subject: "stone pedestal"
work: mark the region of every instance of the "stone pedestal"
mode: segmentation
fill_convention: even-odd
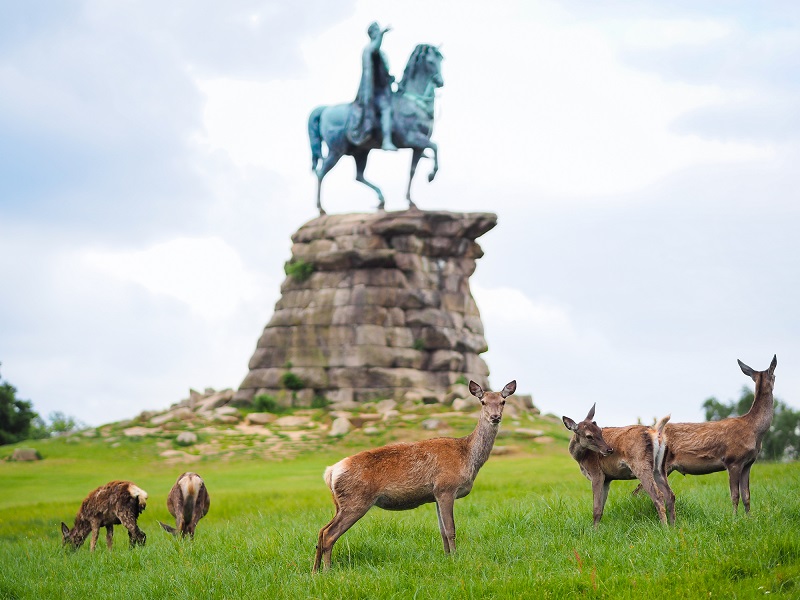
[[[310,405],[315,397],[325,397],[329,402],[368,401],[380,399],[442,401],[451,385],[471,379],[488,389],[488,369],[480,354],[488,350],[480,315],[468,284],[482,250],[474,240],[497,225],[497,215],[490,213],[460,213],[411,210],[400,212],[322,216],[304,224],[293,236],[292,258],[286,265],[287,277],[282,286],[282,295],[249,363],[249,371],[234,398],[244,403],[263,393],[273,396],[282,404]]]

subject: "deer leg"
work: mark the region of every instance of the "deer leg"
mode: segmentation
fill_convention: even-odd
[[[449,545],[447,537],[445,534],[444,525],[442,520],[441,511],[438,502],[435,503],[438,522],[441,536],[443,541],[445,553],[449,553]]]
[[[640,481],[644,489],[651,498],[654,504],[661,522],[666,524],[667,520],[664,497],[656,482],[652,473],[645,474],[641,474]]]
[[[670,487],[668,482],[668,478],[665,473],[657,470],[654,474],[655,483],[660,491],[666,504],[667,517],[670,524],[674,524],[676,519],[675,510],[675,496]]]
[[[138,526],[135,512],[133,510],[127,511],[117,515],[122,525],[125,526],[128,531],[130,544],[131,548],[137,545],[145,545],[146,535]]]
[[[602,517],[610,486],[610,481],[601,476],[592,480],[593,500],[593,524],[596,529]]]
[[[742,501],[745,509],[746,515],[750,510],[750,493],[749,486],[750,472],[752,465],[752,463],[745,466],[742,471],[739,487]]]
[[[184,517],[182,511],[176,511],[176,531],[180,532],[182,539],[186,534],[186,522]]]
[[[92,523],[92,533],[90,543],[90,551],[94,553],[96,546],[99,534],[99,525]]]
[[[371,503],[365,506],[343,508],[339,507],[335,516],[319,533],[314,566],[313,565],[312,572],[318,572],[321,562],[325,570],[330,569],[332,548],[337,539],[362,517],[364,516],[371,506]]]
[[[356,181],[357,181],[369,187],[375,191],[379,200],[378,210],[383,210],[385,205],[384,197],[380,189],[375,185],[365,179],[364,174],[366,167],[369,151],[370,150],[360,151],[352,155],[356,164]]]
[[[109,525],[107,526],[106,527],[106,541],[108,550],[112,550],[113,544],[113,525]]]
[[[440,532],[445,545],[445,553],[455,552],[456,548],[455,540],[456,534],[453,511],[454,507],[455,495],[447,493],[436,497],[437,510],[440,517]]]
[[[740,496],[740,484],[742,476],[742,469],[737,465],[728,465],[729,483],[732,504],[733,506],[733,513],[738,514],[738,507]]]

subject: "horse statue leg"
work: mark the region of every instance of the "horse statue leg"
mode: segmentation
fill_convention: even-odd
[[[426,156],[423,151],[429,147],[433,152],[433,157],[434,164],[432,170],[427,177],[430,183],[434,178],[438,170],[438,145],[422,135],[411,139],[413,143],[408,143],[412,148],[412,157],[406,197],[409,204],[409,208],[413,209],[417,208],[411,197],[411,186],[416,170],[417,165],[421,157]]]
[[[406,198],[409,204],[409,209],[415,209],[417,208],[411,198],[411,187],[418,163],[423,154],[424,148],[412,148],[412,153]]]
[[[356,181],[364,184],[375,191],[379,199],[378,210],[384,210],[385,204],[385,199],[380,189],[375,185],[365,179],[364,174],[370,149],[357,151],[353,155],[356,165]]]
[[[428,147],[432,149],[433,153],[433,161],[434,163],[431,171],[428,176],[428,181],[432,182],[437,172],[439,167],[438,162],[438,148],[437,144],[429,140],[428,143]]]
[[[323,160],[321,166],[316,171],[318,181],[317,192],[317,205],[320,215],[325,215],[326,213],[321,205],[321,189],[322,181],[325,176],[337,163],[343,155],[335,146],[329,148],[327,156]]]

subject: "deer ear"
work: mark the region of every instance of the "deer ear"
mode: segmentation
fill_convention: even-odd
[[[755,380],[756,372],[752,368],[745,364],[740,360],[736,359],[743,373],[748,376]]]
[[[596,402],[590,410],[585,420],[590,421],[592,421],[595,413]]]
[[[63,522],[61,522],[61,526],[62,536],[65,540],[69,535],[69,529],[67,525]]]
[[[575,421],[566,416],[562,416],[562,420],[566,428],[572,431],[574,431],[577,429],[577,425]]]
[[[483,398],[484,392],[480,385],[473,381],[469,381],[469,390],[471,394],[479,399]]]
[[[777,365],[777,357],[778,356],[774,355],[769,368],[769,373],[774,375],[774,371]]]
[[[516,382],[517,381],[513,380],[506,385],[501,392],[501,397],[506,398],[514,393],[516,389]]]

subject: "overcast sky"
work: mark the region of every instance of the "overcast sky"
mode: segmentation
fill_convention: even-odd
[[[491,384],[496,390],[512,379],[545,411],[581,419],[595,401],[600,425],[621,425],[670,413],[674,421],[702,420],[701,403],[710,396],[730,401],[751,381],[739,369],[736,358],[761,371],[778,354],[775,396],[800,409],[800,202],[800,4],[793,0],[760,2],[535,0],[484,2],[187,0],[122,2],[34,0],[0,3],[0,373],[43,416],[59,410],[92,425],[133,417],[145,409],[162,409],[188,396],[188,389],[237,387],[278,298],[292,233],[317,215],[307,133],[307,116],[315,106],[353,100],[360,75],[360,55],[370,21],[392,26],[382,45],[397,79],[416,43],[442,44],[444,87],[438,92],[435,140],[440,146],[440,170],[434,183],[425,181],[431,163],[423,159],[412,191],[420,209],[496,212],[499,225],[478,240],[485,252],[470,283],[485,323]],[[373,211],[377,202],[372,191],[354,181],[353,162],[346,158],[326,177],[322,200],[329,213]],[[410,151],[372,154],[366,175],[384,189],[388,210],[402,210]]]

